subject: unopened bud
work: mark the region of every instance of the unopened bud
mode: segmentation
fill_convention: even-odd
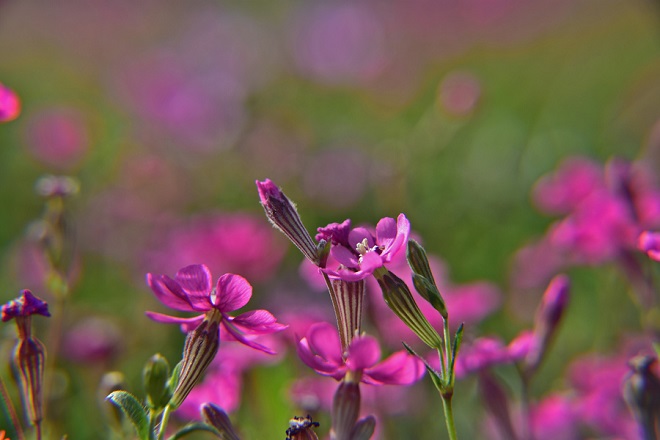
[[[211,403],[206,403],[202,405],[201,412],[202,417],[206,423],[214,427],[220,434],[222,440],[239,440],[238,436],[234,430],[233,426],[226,412],[216,405]]]
[[[289,427],[286,432],[286,440],[318,440],[318,437],[312,428],[318,427],[319,423],[313,421],[310,415],[305,416],[307,417],[293,417],[289,422]]]
[[[555,334],[569,300],[570,280],[566,275],[557,275],[552,279],[545,292],[535,318],[534,336],[534,341],[530,351],[525,358],[526,369],[529,375],[535,370],[541,362]]]
[[[409,239],[407,246],[407,253],[406,255],[409,265],[414,273],[420,275],[425,278],[431,283],[435,283],[426,253],[423,247],[419,243],[412,239]]]
[[[436,286],[426,278],[413,272],[412,278],[414,286],[417,292],[438,311],[445,320],[448,319],[448,312],[445,303]]]
[[[13,354],[13,359],[20,385],[24,405],[28,418],[33,425],[38,425],[43,418],[43,378],[46,353],[44,345],[36,338],[31,337],[19,340]]]
[[[375,430],[376,422],[375,417],[371,416],[367,416],[357,422],[351,434],[351,440],[369,440],[372,436]]]
[[[171,398],[171,390],[168,385],[170,374],[170,369],[169,364],[165,358],[159,354],[155,354],[148,361],[143,370],[143,383],[145,388],[148,406],[155,409],[160,409],[165,407]]]
[[[339,385],[333,399],[332,416],[332,425],[330,433],[331,440],[349,440],[359,415],[361,398],[359,386],[359,383],[347,381],[342,381]]]
[[[309,233],[305,228],[295,206],[275,184],[269,178],[262,182],[256,181],[259,197],[267,217],[275,227],[285,234],[302,253],[313,263],[319,267],[321,257],[319,254],[321,250],[317,247]]]
[[[423,342],[432,348],[439,349],[442,347],[442,342],[440,337],[422,313],[415,301],[406,283],[391,272],[385,270],[382,272],[374,272],[382,291],[384,299],[388,306]]]
[[[641,429],[640,438],[649,439],[657,439],[656,422],[660,417],[660,381],[657,358],[649,356],[639,356],[632,359],[629,363],[631,370],[624,382],[623,390],[624,398],[631,409]]]
[[[214,358],[220,345],[218,323],[215,319],[210,321],[205,319],[198,327],[188,333],[185,342],[181,367],[178,382],[168,405],[173,409],[178,408],[188,395],[193,388],[201,379],[207,368]]]

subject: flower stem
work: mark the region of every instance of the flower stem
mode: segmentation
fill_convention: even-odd
[[[444,412],[447,429],[450,440],[457,440],[458,438],[456,432],[453,415],[452,404],[451,399],[452,401],[452,395],[446,396],[442,395],[443,408]]]
[[[171,405],[167,405],[164,410],[163,412],[157,437],[157,440],[162,440],[164,437],[169,418],[171,409]]]

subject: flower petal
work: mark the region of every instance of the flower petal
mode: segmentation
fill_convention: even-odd
[[[273,350],[248,338],[243,334],[227,320],[222,320],[222,328],[226,331],[221,333],[221,339],[224,335],[226,340],[235,340],[247,346],[264,352],[270,354],[277,354]],[[227,338],[228,335],[231,338]]]
[[[160,302],[173,309],[181,311],[195,311],[195,309],[188,298],[186,294],[178,283],[165,275],[156,275],[149,273],[147,275],[147,283]]]
[[[345,247],[341,246],[333,246],[331,249],[331,254],[334,259],[341,264],[347,267],[352,268],[356,268],[359,266],[359,262],[357,254],[349,249]]]
[[[164,323],[168,323],[186,324],[187,326],[200,324],[204,319],[204,315],[197,316],[188,318],[182,318],[149,311],[145,311],[145,315],[151,319],[157,322]]]
[[[212,279],[210,271],[206,265],[190,265],[178,271],[175,277],[176,281],[186,294],[192,306],[198,310],[209,310],[209,299],[212,287]]]
[[[346,368],[341,357],[341,352],[338,359],[336,356],[340,350],[339,345],[339,339],[336,331],[328,323],[318,323],[311,326],[307,336],[298,342],[297,347],[297,352],[302,361],[320,374],[335,377],[337,380],[344,376]],[[322,341],[316,338],[323,338],[324,335],[329,336],[335,342],[328,341],[328,347],[323,347]],[[318,327],[314,331],[313,327]]]
[[[347,364],[350,369],[354,371],[362,371],[376,364],[380,360],[381,352],[378,343],[375,338],[368,336],[364,336],[353,339],[348,349]]]
[[[257,310],[244,313],[230,320],[234,325],[239,326],[243,333],[248,334],[267,334],[280,331],[286,329],[289,325],[284,325],[276,322],[276,318],[271,313],[266,310]]]
[[[381,255],[385,263],[390,262],[395,255],[402,249],[406,247],[410,231],[410,223],[404,214],[400,214],[397,219],[395,227],[394,220],[390,218],[382,218],[377,225],[377,244],[383,248]]]
[[[425,372],[425,368],[423,364],[420,360],[404,351],[400,351],[393,354],[382,362],[371,368],[365,369],[364,374],[363,381],[367,383],[378,384],[407,385],[413,383],[421,378]]]
[[[350,231],[348,238],[348,242],[351,248],[355,251],[357,244],[362,243],[364,239],[367,239],[367,248],[372,248],[376,245],[376,241],[373,235],[370,230],[364,227],[357,227]]]
[[[246,305],[250,300],[252,293],[252,287],[247,280],[239,275],[231,274],[224,274],[218,279],[214,302],[216,308],[223,312],[230,312],[238,309]]]

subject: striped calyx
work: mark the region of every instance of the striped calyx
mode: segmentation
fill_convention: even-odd
[[[440,337],[422,313],[415,301],[406,283],[391,272],[382,268],[374,273],[382,290],[384,300],[388,306],[426,345],[439,350],[442,346],[442,341]]]
[[[170,400],[168,405],[173,409],[178,408],[183,402],[195,385],[201,380],[203,375],[207,368],[214,358],[218,350],[220,343],[218,326],[222,315],[217,310],[213,309],[207,314],[207,318],[196,328],[187,335],[184,346],[182,364],[178,382]]]
[[[304,226],[295,206],[286,196],[269,178],[262,182],[256,182],[261,202],[267,217],[274,226],[283,232],[304,255],[315,265],[319,266],[321,258],[319,254],[321,250],[314,241]]]
[[[332,425],[330,433],[331,440],[342,440],[351,438],[351,434],[358,419],[361,401],[361,395],[358,383],[350,381],[341,381],[336,391],[333,399],[332,416]]]
[[[342,348],[342,352],[346,352],[354,336],[361,333],[361,326],[365,289],[365,280],[353,282],[346,281],[339,279],[332,279],[330,292],[336,316]]]
[[[18,341],[13,354],[13,361],[16,367],[21,388],[21,392],[26,412],[30,421],[34,425],[38,425],[43,418],[43,383],[44,369],[46,353],[44,346],[37,338],[29,337]]]

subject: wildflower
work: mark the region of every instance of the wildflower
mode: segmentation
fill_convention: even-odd
[[[21,297],[10,301],[2,307],[2,321],[6,322],[13,318],[16,322],[19,336],[19,341],[15,347],[12,359],[17,370],[24,404],[28,417],[33,425],[39,427],[43,416],[43,381],[46,352],[44,345],[35,337],[31,333],[31,315],[38,314],[49,317],[48,304],[35,296],[28,290],[22,290]]]
[[[21,104],[17,95],[14,91],[0,83],[0,122],[8,122],[14,120],[19,116],[21,108]]]
[[[146,312],[147,316],[160,323],[179,323],[184,331],[190,331],[207,319],[211,322],[216,322],[221,330],[223,339],[236,340],[252,348],[273,354],[271,349],[253,341],[251,337],[284,330],[287,326],[277,323],[273,315],[264,309],[246,312],[234,317],[227,314],[238,309],[247,304],[252,294],[252,287],[243,277],[233,274],[224,274],[218,279],[215,289],[211,284],[211,273],[205,265],[191,265],[179,270],[174,279],[164,275],[147,274],[147,283],[160,301],[167,306],[176,310],[203,313],[191,318],[180,318],[153,312]]]
[[[317,240],[323,239],[333,243],[330,254],[341,264],[337,270],[323,269],[325,273],[335,278],[340,278],[347,281],[356,281],[366,278],[379,268],[390,262],[401,250],[405,250],[410,230],[410,223],[404,214],[400,214],[396,221],[392,218],[387,217],[380,220],[377,225],[375,237],[367,228],[359,227],[350,230],[350,219],[340,224],[333,223],[323,228],[318,228]]]
[[[317,323],[310,327],[306,336],[298,344],[297,350],[302,361],[321,375],[330,376],[338,380],[346,377],[355,382],[362,382],[374,385],[391,384],[408,385],[420,379],[424,372],[424,367],[420,361],[404,351],[400,351],[380,362],[381,351],[375,338],[368,336],[355,337],[349,346],[344,358],[337,332],[329,323]]]
[[[644,231],[639,236],[637,244],[638,248],[647,254],[652,260],[660,261],[660,233],[648,231]]]

